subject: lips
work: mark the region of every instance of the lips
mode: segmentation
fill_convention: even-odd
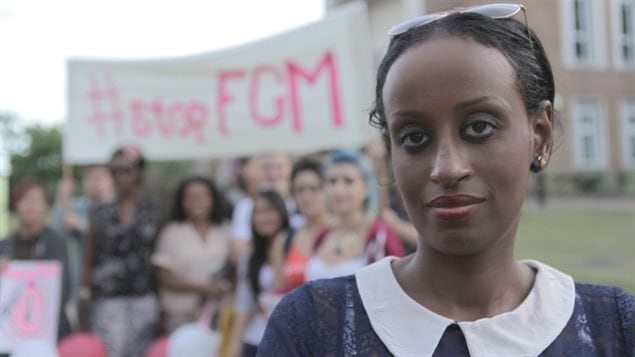
[[[430,207],[437,218],[441,220],[447,221],[462,220],[473,214],[478,205],[485,201],[484,198],[463,194],[458,194],[456,195],[446,195],[438,196],[428,203],[428,207]]]

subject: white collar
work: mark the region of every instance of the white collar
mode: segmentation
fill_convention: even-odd
[[[464,336],[471,356],[533,356],[538,355],[555,340],[564,328],[572,315],[575,301],[575,285],[571,277],[551,267],[536,261],[528,260],[524,263],[537,270],[535,282],[528,296],[515,310],[492,317],[470,322],[458,322]],[[397,356],[431,356],[436,348],[447,327],[456,322],[435,313],[420,305],[407,295],[398,283],[392,271],[391,262],[399,258],[389,257],[359,270],[356,274],[356,281],[361,299],[373,329],[390,352]]]

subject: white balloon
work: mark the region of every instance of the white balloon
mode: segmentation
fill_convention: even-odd
[[[213,357],[217,356],[220,340],[220,336],[216,333],[203,325],[198,323],[191,323],[182,326],[173,331],[169,338],[167,348],[167,357],[181,357],[185,356],[192,357]]]
[[[35,340],[29,340],[22,342],[16,346],[10,356],[13,357],[58,357],[57,349],[53,344]]]

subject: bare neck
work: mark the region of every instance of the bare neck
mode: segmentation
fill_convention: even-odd
[[[135,189],[129,189],[131,190],[120,192],[118,193],[118,197],[117,197],[120,204],[121,205],[128,205],[135,204],[135,203],[137,199],[137,190]]]
[[[429,251],[432,249],[421,249],[413,256],[395,267],[395,275],[407,294],[420,304],[441,315],[459,321],[474,321],[481,318],[490,317],[515,309],[527,296],[533,285],[535,273],[530,267],[516,261],[513,256],[513,242],[507,246],[501,247],[502,250],[495,250],[472,256],[446,256]]]
[[[326,212],[324,212],[319,214],[311,216],[307,216],[306,218],[306,222],[304,227],[308,230],[310,230],[322,227],[329,223],[330,223],[331,219],[330,215]]]
[[[366,212],[362,210],[357,210],[359,211],[347,212],[338,216],[337,221],[337,226],[344,230],[357,230],[363,228],[368,220]]]
[[[18,233],[20,237],[25,238],[31,238],[35,236],[41,232],[44,228],[44,224],[42,221],[41,223],[35,224],[26,225],[22,224],[18,229]]]
[[[192,225],[199,235],[201,239],[205,240],[207,238],[207,234],[209,229],[211,225],[208,219],[204,218],[198,218],[196,219],[190,219],[190,221]]]

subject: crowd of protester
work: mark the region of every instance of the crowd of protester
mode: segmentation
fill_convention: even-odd
[[[116,151],[108,163],[83,167],[81,197],[73,197],[76,187],[70,175],[60,180],[51,213],[44,187],[34,179],[23,178],[11,189],[10,208],[16,217],[17,227],[6,239],[0,240],[0,270],[12,260],[33,259],[51,259],[60,261],[63,267],[63,293],[59,333],[59,339],[81,332],[88,332],[103,344],[111,357],[144,356],[157,338],[173,333],[182,327],[201,320],[206,308],[213,307],[214,318],[204,320],[220,337],[216,353],[222,356],[254,356],[264,333],[268,318],[276,304],[286,294],[306,281],[354,274],[356,270],[388,255],[403,256],[412,246],[414,229],[400,214],[399,200],[391,193],[384,153],[370,147],[365,150],[336,150],[304,157],[294,157],[279,153],[236,159],[234,188],[219,188],[212,177],[186,176],[174,190],[172,202],[159,202],[153,194],[144,189],[145,159],[139,149],[127,146]],[[172,207],[167,217],[162,217],[163,207]]]

